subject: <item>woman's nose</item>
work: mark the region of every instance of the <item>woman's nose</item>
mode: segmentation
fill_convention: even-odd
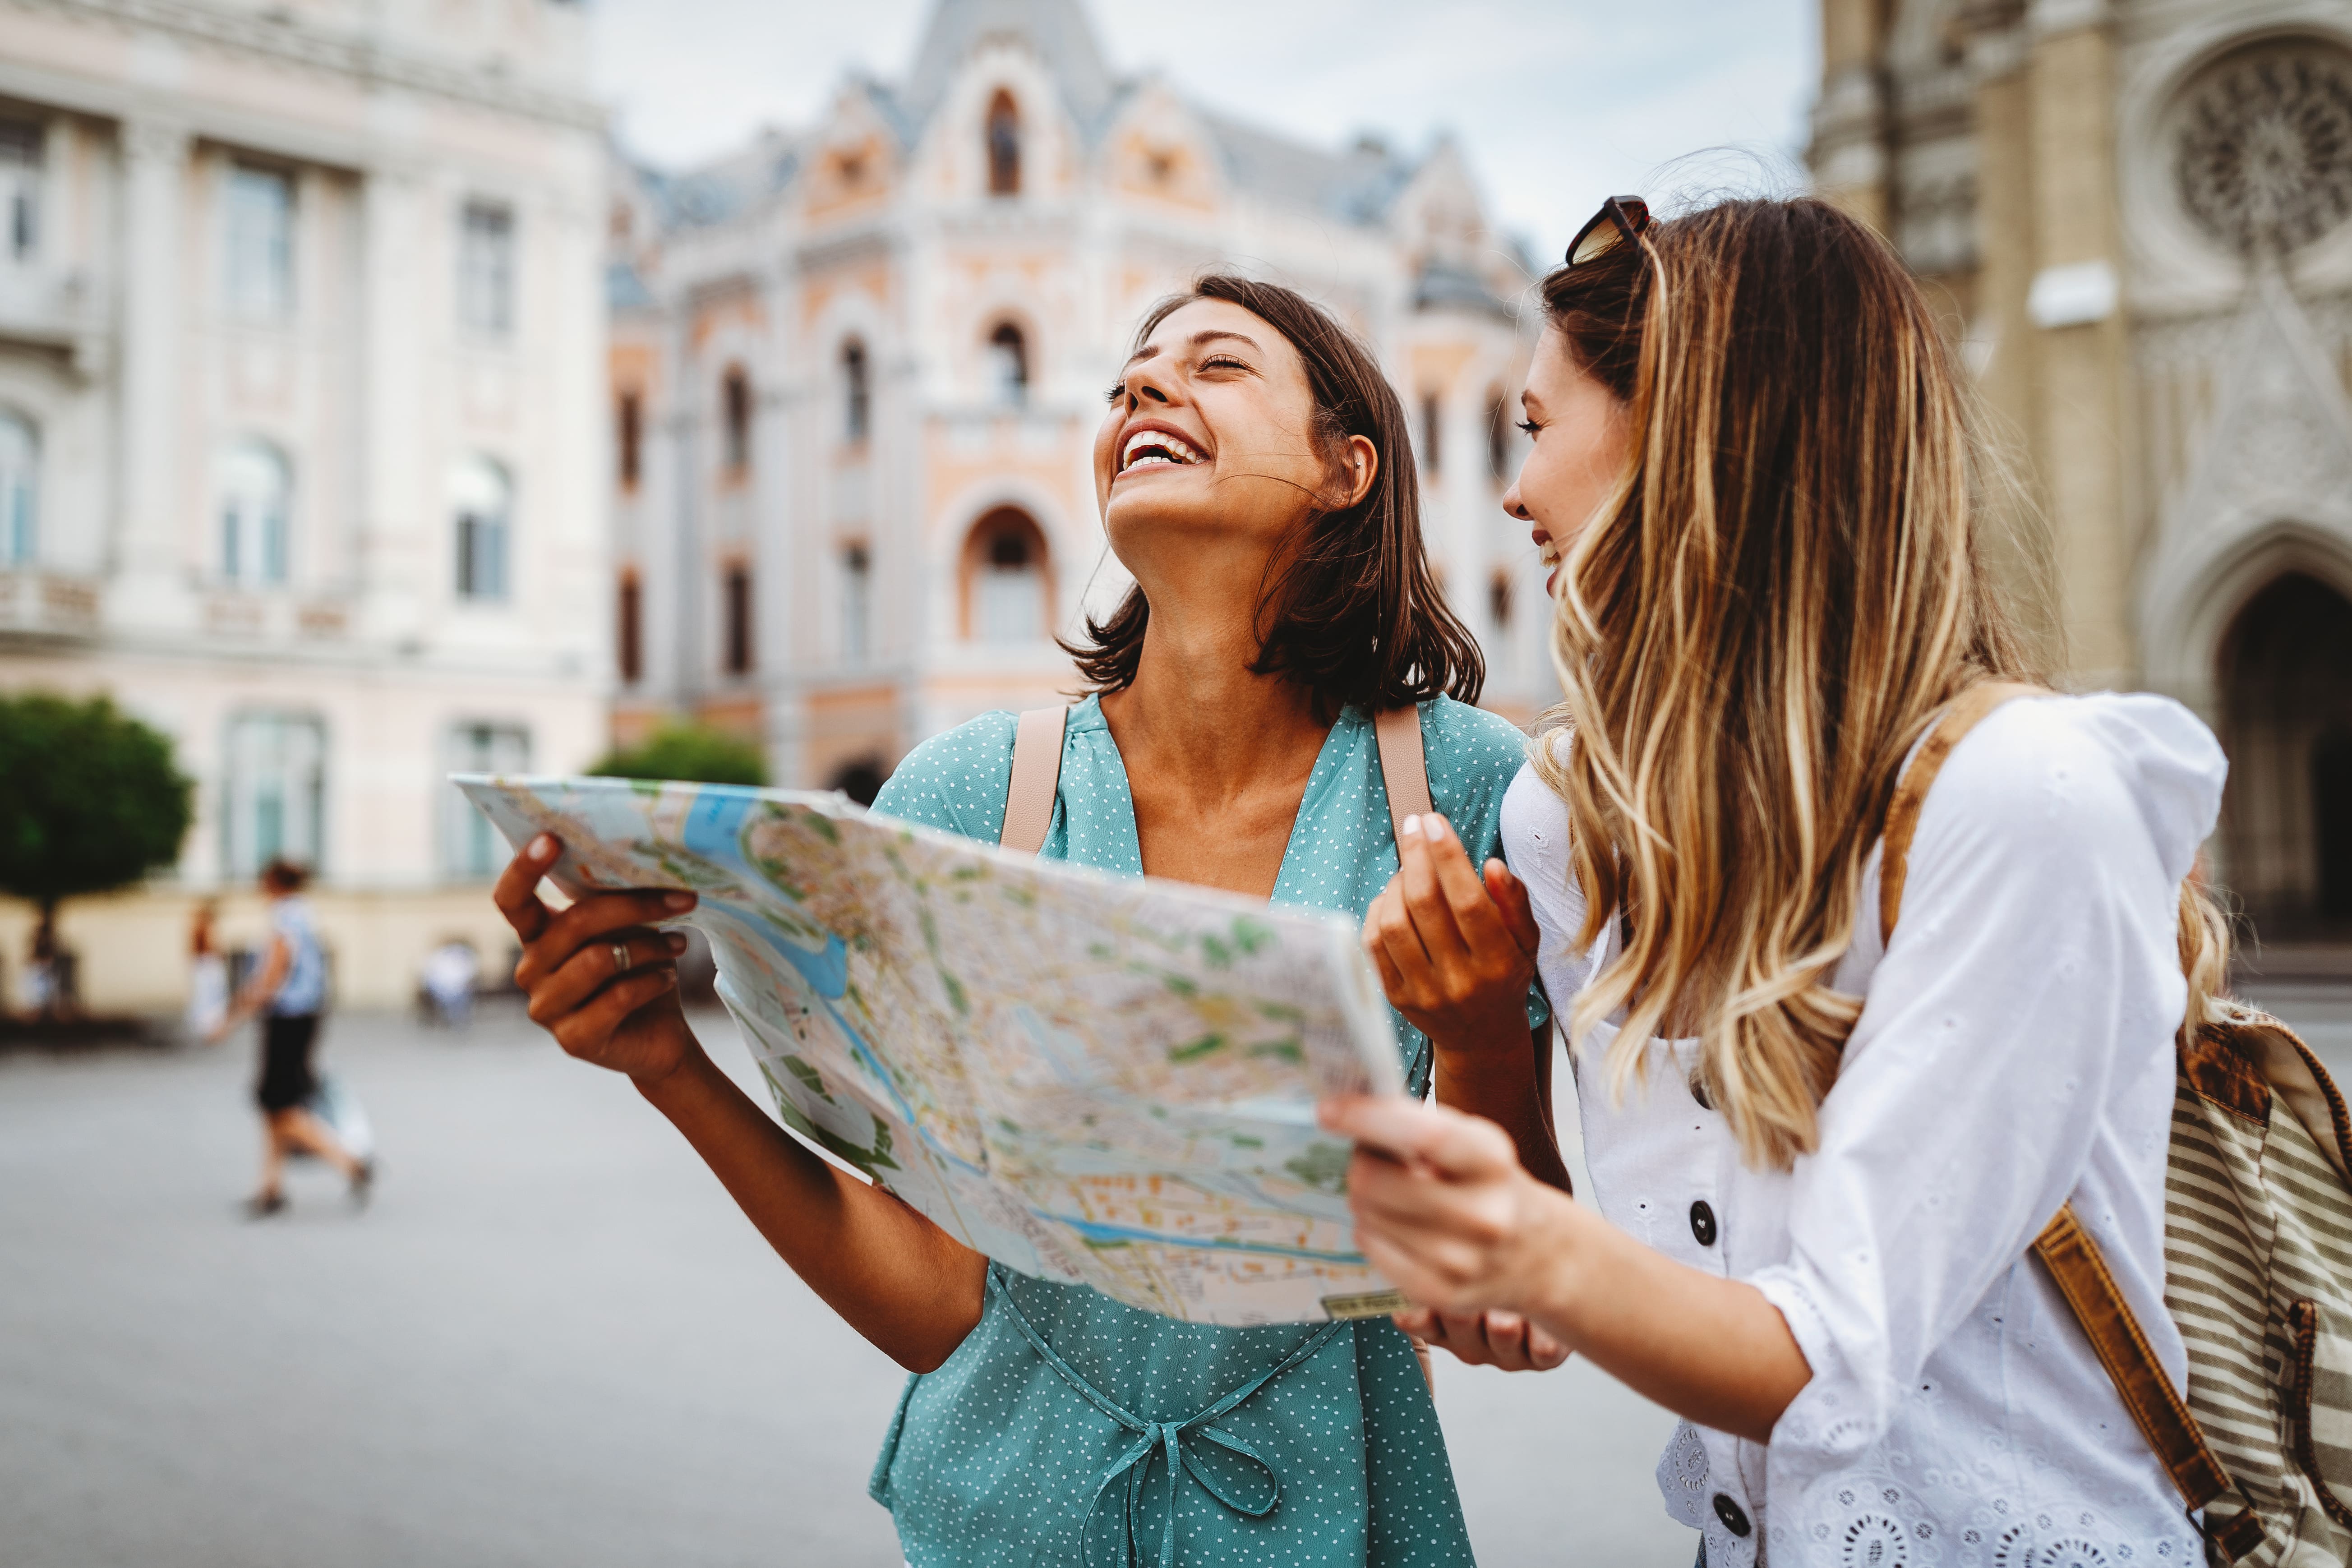
[[[1522,521],[1533,521],[1532,518],[1521,500],[1518,482],[1515,479],[1501,500],[1502,508],[1510,517]]]
[[[1162,372],[1150,361],[1130,365],[1124,378],[1131,411],[1146,399],[1163,406],[1173,402],[1169,385]]]

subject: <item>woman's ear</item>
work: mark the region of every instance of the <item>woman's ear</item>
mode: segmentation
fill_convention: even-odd
[[[1336,499],[1332,510],[1342,510],[1359,504],[1368,496],[1377,478],[1380,457],[1378,449],[1369,437],[1360,435],[1346,437],[1339,447],[1334,475]]]

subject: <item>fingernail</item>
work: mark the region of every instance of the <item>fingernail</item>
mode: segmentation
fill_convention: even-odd
[[[667,908],[677,910],[685,910],[692,908],[697,901],[696,895],[682,891],[672,891],[666,895],[664,901]]]
[[[1421,831],[1420,816],[1409,814],[1402,822],[1402,832],[1404,837],[1418,837]]]
[[[533,859],[548,859],[553,858],[558,850],[558,843],[551,834],[541,833],[532,839],[527,847],[527,854]]]
[[[679,932],[671,932],[665,939],[670,952],[674,953],[683,952],[688,945],[688,940],[684,934]]]
[[[1442,843],[1445,837],[1447,824],[1442,816],[1432,814],[1423,819],[1422,830],[1425,838],[1433,843]]]

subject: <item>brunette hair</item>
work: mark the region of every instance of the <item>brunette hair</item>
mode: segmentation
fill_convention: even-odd
[[[277,892],[289,894],[299,892],[309,880],[309,870],[300,864],[282,856],[271,859],[261,870],[260,879],[266,889]]]
[[[1951,696],[1983,679],[2033,679],[2027,654],[1983,566],[1977,498],[1982,467],[1965,382],[1926,301],[1896,255],[1864,224],[1811,198],[1733,201],[1654,225],[1641,239],[1544,279],[1544,307],[1574,361],[1626,403],[1633,439],[1614,491],[1567,554],[1552,638],[1574,743],[1537,748],[1537,771],[1570,807],[1573,871],[1589,897],[1584,942],[1622,913],[1625,946],[1574,1006],[1575,1032],[1626,1008],[1608,1064],[1619,1089],[1639,1074],[1643,1044],[1667,1026],[1702,1040],[1697,1086],[1723,1110],[1749,1161],[1782,1166],[1817,1143],[1817,1115],[1862,1003],[1827,984],[1863,918],[1859,883],[1908,750]]]
[[[1409,426],[1400,401],[1366,347],[1328,313],[1289,288],[1223,273],[1201,277],[1189,293],[1164,299],[1145,316],[1134,336],[1137,350],[1170,313],[1198,300],[1234,303],[1267,322],[1298,352],[1315,404],[1316,429],[1335,474],[1348,437],[1364,436],[1379,455],[1373,483],[1361,501],[1341,510],[1312,511],[1273,559],[1258,603],[1259,649],[1251,672],[1280,675],[1307,688],[1327,717],[1348,704],[1376,711],[1444,695],[1475,704],[1484,685],[1485,667],[1476,642],[1447,605],[1424,553]],[[1088,618],[1085,637],[1063,643],[1093,692],[1122,689],[1136,678],[1150,605],[1138,586],[1102,622]]]

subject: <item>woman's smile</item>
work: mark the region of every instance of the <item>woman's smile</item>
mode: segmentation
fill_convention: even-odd
[[[1538,549],[1539,560],[1546,570],[1545,591],[1548,596],[1557,598],[1557,583],[1563,552],[1547,530],[1539,526],[1531,531],[1530,538]]]
[[[1170,423],[1155,419],[1144,419],[1131,423],[1122,434],[1119,463],[1114,479],[1148,468],[1199,465],[1208,460],[1198,446]]]

